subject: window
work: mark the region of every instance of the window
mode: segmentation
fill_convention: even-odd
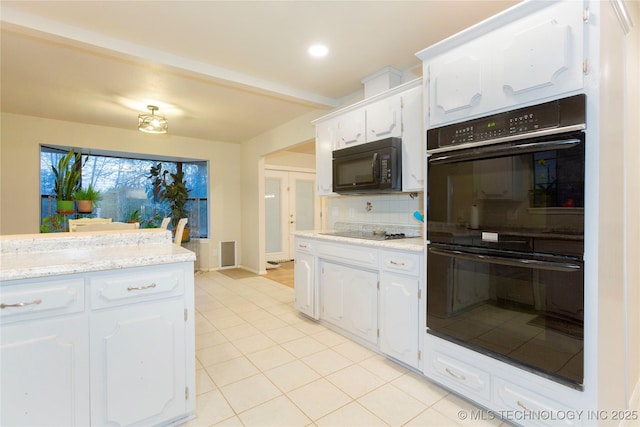
[[[103,199],[94,210],[92,215],[125,222],[133,218],[139,219],[142,228],[151,228],[158,227],[163,217],[171,215],[166,202],[160,203],[154,202],[152,198],[151,182],[148,178],[151,167],[161,162],[164,168],[172,172],[177,170],[178,161],[168,161],[164,159],[145,159],[129,157],[125,154],[120,156],[97,154],[83,155],[82,176],[82,185],[85,189],[90,184],[103,195]],[[208,237],[208,194],[207,190],[208,174],[207,163],[203,161],[182,161],[181,163],[189,191],[189,199],[187,206],[189,213],[189,225],[191,237]],[[59,159],[65,155],[68,150],[59,148],[42,146],[40,156],[41,220],[56,214],[54,187],[54,178],[51,166],[57,164]]]

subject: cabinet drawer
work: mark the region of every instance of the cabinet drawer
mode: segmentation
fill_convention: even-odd
[[[317,246],[317,253],[321,258],[332,259],[347,263],[377,268],[378,266],[378,251],[376,248],[356,246],[345,244],[333,244],[319,243]]]
[[[400,272],[418,277],[420,271],[421,255],[401,252],[381,250],[379,255],[380,259],[380,269],[384,271]]]
[[[295,242],[295,251],[297,251],[311,253],[314,251],[314,246],[315,248],[314,242],[310,240],[306,240],[296,239]]]
[[[100,274],[89,278],[91,301],[91,308],[96,309],[176,296],[184,294],[184,281],[183,270],[176,268],[157,268],[126,271],[119,273]]]
[[[3,283],[0,298],[0,318],[3,324],[10,322],[80,312],[84,310],[84,280],[80,278],[73,279],[28,281],[18,281],[13,284]]]
[[[470,392],[469,398],[475,399],[476,396],[485,400],[490,400],[491,389],[490,374],[447,354],[441,352],[436,350],[429,354],[427,363],[430,365],[427,368],[428,373],[436,380],[449,387],[464,394]]]
[[[535,415],[544,414],[564,414],[571,410],[571,406],[550,399],[532,391],[516,385],[499,377],[494,377],[493,396],[493,400],[501,407],[521,415],[523,420],[527,420],[528,424],[544,426],[549,424],[550,421]],[[558,417],[552,420],[553,425],[561,425],[572,426],[581,425],[579,417]],[[546,396],[552,396],[551,391]]]

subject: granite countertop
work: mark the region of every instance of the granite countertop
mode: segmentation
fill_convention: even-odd
[[[400,250],[415,252],[424,252],[425,243],[424,239],[420,237],[398,239],[386,240],[371,240],[324,234],[330,231],[298,231],[293,234],[298,237],[312,238],[321,240],[352,244],[380,248]]]
[[[78,273],[191,261],[195,260],[195,253],[173,243],[171,231],[160,229],[134,230],[17,235],[0,236],[0,281],[54,276],[58,275]]]

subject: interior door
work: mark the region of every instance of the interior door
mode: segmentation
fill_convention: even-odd
[[[294,256],[294,231],[312,230],[318,228],[320,221],[320,204],[315,192],[315,173],[277,170],[265,170],[265,244],[267,261],[285,261],[292,260]]]

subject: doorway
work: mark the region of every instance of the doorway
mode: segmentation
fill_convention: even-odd
[[[281,262],[293,260],[294,244],[293,232],[316,229],[320,223],[320,206],[319,199],[315,194],[315,173],[307,172],[265,169],[265,249],[267,262]]]

